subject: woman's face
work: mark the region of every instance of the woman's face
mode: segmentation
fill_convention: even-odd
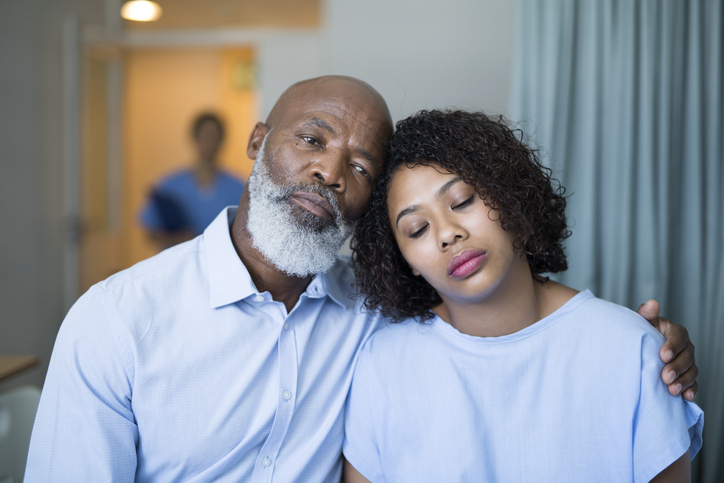
[[[195,142],[198,154],[201,159],[209,162],[214,160],[221,146],[223,140],[221,132],[218,126],[215,122],[207,120],[200,125],[195,137]]]
[[[515,283],[515,277],[530,275],[526,260],[513,250],[514,236],[503,229],[498,219],[498,213],[487,206],[472,186],[466,183],[456,174],[445,171],[437,165],[427,166],[417,165],[413,169],[401,164],[390,182],[388,200],[388,214],[393,232],[401,252],[415,274],[421,276],[435,288],[445,302],[473,303],[485,300],[504,284]]]

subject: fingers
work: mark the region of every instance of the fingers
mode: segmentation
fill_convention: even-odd
[[[695,352],[694,347],[689,338],[688,331],[683,327],[659,316],[660,306],[656,300],[649,300],[640,306],[637,311],[640,315],[648,320],[666,339],[660,350],[660,357],[666,364],[661,374],[662,380],[667,384],[670,394],[677,396],[683,393],[683,397],[691,402],[698,391],[698,385],[696,381],[698,374],[698,369],[695,364]]]
[[[694,350],[693,346],[690,342],[688,331],[682,326],[673,323],[662,317],[658,317],[655,325],[661,334],[665,337],[665,341],[660,350],[660,357],[664,363],[672,362],[677,356],[689,346],[691,346],[691,363],[693,363],[694,357]]]
[[[695,364],[694,347],[689,341],[683,350],[668,364],[664,368],[661,375],[662,379],[668,386],[669,392],[673,395],[678,395],[690,388],[694,388],[690,391],[687,391],[692,399],[695,396],[699,386],[695,384],[698,374],[698,369]]]
[[[683,396],[687,401],[693,401],[698,391],[698,383],[695,382],[693,385],[684,391]]]
[[[656,326],[656,320],[659,315],[660,311],[660,306],[657,301],[652,299],[640,305],[637,311],[640,315],[649,321],[652,325]]]

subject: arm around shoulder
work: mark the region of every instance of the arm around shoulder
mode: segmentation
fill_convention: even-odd
[[[677,460],[651,480],[652,483],[688,483],[691,481],[690,466],[690,454],[688,450]]]
[[[56,340],[33,429],[24,481],[133,481],[136,468],[136,446],[138,434],[131,405],[131,380],[127,371],[129,356],[119,351],[119,344],[112,332],[101,300],[105,293],[95,287],[79,299],[64,320]]]
[[[344,457],[343,476],[343,483],[370,483],[370,481],[364,477],[361,473],[356,470],[353,465],[346,460]]]

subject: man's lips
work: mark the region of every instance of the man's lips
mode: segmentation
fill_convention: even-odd
[[[333,220],[335,219],[334,210],[329,202],[323,197],[317,194],[303,191],[299,191],[292,194],[290,198],[300,206],[318,217]]]
[[[475,272],[483,263],[487,255],[487,251],[472,249],[468,249],[453,257],[448,267],[448,275],[449,275],[455,278],[463,278]]]

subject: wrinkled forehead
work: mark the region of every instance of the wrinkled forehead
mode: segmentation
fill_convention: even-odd
[[[383,98],[372,87],[361,81],[351,78],[330,76],[306,81],[296,84],[288,89],[280,98],[270,114],[268,120],[268,124],[273,125],[292,115],[318,110],[331,112],[341,117],[350,116],[356,119],[376,124],[382,128],[392,133],[392,123],[388,108]]]
[[[345,92],[336,91],[321,95],[316,93],[300,96],[289,106],[288,114],[293,118],[303,117],[319,113],[333,116],[343,123],[352,125],[359,124],[370,130],[377,131],[381,134],[385,134],[385,142],[392,135],[392,124],[386,111],[373,96],[349,95]]]

